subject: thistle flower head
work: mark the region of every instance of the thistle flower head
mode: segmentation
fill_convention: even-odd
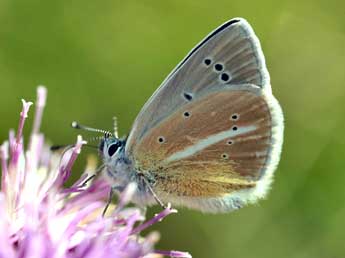
[[[100,178],[85,186],[83,182],[87,176],[86,172],[70,188],[65,188],[64,184],[72,172],[73,165],[81,150],[82,145],[86,143],[79,135],[73,147],[61,154],[52,153],[44,142],[44,136],[40,131],[40,125],[45,104],[47,91],[42,85],[38,90],[33,128],[29,139],[27,151],[24,149],[23,130],[30,108],[33,103],[22,100],[23,106],[20,117],[17,133],[10,131],[8,140],[0,146],[1,178],[0,207],[0,257],[13,258],[19,257],[74,258],[108,257],[118,258],[155,257],[163,255],[174,257],[191,257],[188,253],[176,251],[166,251],[154,250],[154,245],[159,239],[158,233],[152,232],[144,238],[139,235],[141,231],[147,228],[175,211],[169,207],[148,221],[144,222],[144,215],[139,208],[125,208],[130,199],[134,185],[129,185],[120,198],[118,206],[103,217],[102,213],[109,191],[109,185]],[[95,168],[89,164],[86,171]]]

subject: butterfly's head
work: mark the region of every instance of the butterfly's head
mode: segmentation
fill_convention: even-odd
[[[111,185],[117,189],[124,189],[126,185],[130,182],[133,175],[130,173],[133,172],[131,163],[126,157],[124,150],[125,150],[125,145],[126,139],[120,139],[114,136],[105,136],[100,142],[99,147],[99,151],[103,159],[105,169],[107,177],[110,181]]]
[[[105,135],[105,136],[100,142],[99,146],[99,150],[104,160],[110,160],[119,156],[120,152],[121,154],[124,147],[124,141],[117,138],[113,136],[109,136]]]

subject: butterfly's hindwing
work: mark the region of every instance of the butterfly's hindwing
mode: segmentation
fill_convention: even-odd
[[[218,91],[185,105],[173,113],[170,117],[151,129],[149,134],[142,139],[141,143],[135,147],[137,170],[152,171],[152,174],[161,178],[157,182],[157,188],[162,187],[165,191],[174,192],[167,188],[185,185],[185,189],[180,192],[190,196],[219,196],[231,192],[230,189],[238,189],[244,187],[255,186],[255,182],[260,179],[267,159],[269,155],[269,148],[271,141],[271,131],[272,123],[269,108],[265,100],[255,86],[247,85],[241,85],[240,90],[230,87],[226,90]],[[217,191],[213,190],[207,191],[208,187],[203,187],[203,191],[199,193],[194,192],[198,189],[190,185],[206,184],[209,183],[223,185]],[[171,183],[173,178],[180,178],[180,182],[176,184]]]

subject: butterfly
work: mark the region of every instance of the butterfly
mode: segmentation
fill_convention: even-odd
[[[118,138],[117,134],[107,134],[100,142],[99,149],[103,157],[105,173],[112,183],[112,192],[122,192],[127,185],[133,182],[137,185],[132,201],[142,206],[169,203],[211,213],[223,213],[238,209],[248,203],[252,203],[265,196],[270,187],[273,174],[279,162],[283,139],[283,115],[279,103],[272,94],[269,74],[267,70],[264,57],[259,41],[249,23],[244,18],[235,18],[223,24],[212,32],[195,47],[187,55],[168,76],[147,102],[139,113],[127,138]]]

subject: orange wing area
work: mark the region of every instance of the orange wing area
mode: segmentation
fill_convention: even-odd
[[[144,173],[149,172],[155,179],[154,189],[158,193],[164,193],[175,196],[198,197],[219,197],[237,190],[254,187],[261,177],[268,159],[271,142],[272,121],[268,105],[260,91],[252,90],[253,86],[247,90],[230,88],[211,93],[185,105],[149,130],[142,140],[135,146],[132,156],[137,170]]]

